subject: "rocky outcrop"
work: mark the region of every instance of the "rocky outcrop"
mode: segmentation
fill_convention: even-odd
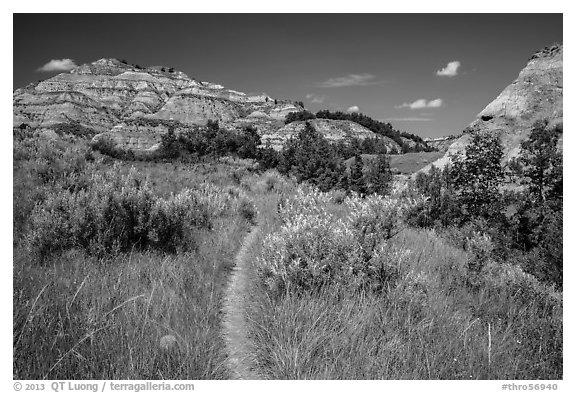
[[[477,115],[477,119],[470,124],[459,138],[452,142],[443,157],[422,169],[422,171],[428,171],[432,165],[443,168],[449,161],[449,154],[463,153],[471,138],[471,135],[477,133],[495,133],[499,135],[504,149],[504,160],[508,160],[518,154],[520,149],[520,143],[527,138],[535,121],[547,119],[550,127],[563,124],[563,45],[553,45],[542,50],[533,55],[526,66],[520,73],[517,79],[504,89],[496,99],[489,104]]]
[[[156,127],[134,127],[133,120],[143,119],[154,121],[174,121],[187,126],[203,125],[209,120],[217,120],[225,129],[253,124],[258,129],[268,130],[272,127],[279,127],[288,113],[304,109],[290,101],[274,99],[264,94],[252,95],[227,89],[220,85],[196,80],[179,71],[158,66],[143,68],[114,59],[102,59],[92,63],[82,65],[70,71],[16,90],[13,95],[13,123],[15,128],[24,124],[34,128],[49,128],[58,124],[69,123],[78,124],[105,135],[97,136],[96,141],[105,137],[122,148],[147,149],[157,144],[163,129]]]
[[[443,152],[447,151],[452,143],[454,143],[457,138],[458,140],[458,135],[450,135],[452,136],[447,136],[435,138],[425,138],[424,140],[428,146],[432,147],[441,152]]]
[[[381,136],[358,124],[348,120],[313,119],[308,121],[313,127],[331,142],[336,142],[340,140],[344,140],[351,137],[355,137],[360,139],[371,138],[378,138],[386,141],[388,152],[394,150],[399,151],[400,147],[396,142],[389,138]],[[306,121],[296,121],[289,124],[272,132],[262,134],[262,144],[268,144],[276,150],[280,150],[287,140],[297,135],[305,126]]]

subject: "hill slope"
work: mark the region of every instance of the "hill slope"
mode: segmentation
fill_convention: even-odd
[[[91,129],[95,132],[144,132],[140,139],[144,145],[154,144],[153,140],[146,136],[146,132],[153,134],[158,133],[153,129],[135,129],[131,125],[135,119],[145,119],[157,123],[164,121],[174,121],[188,126],[205,124],[207,120],[215,120],[228,127],[234,128],[238,119],[246,119],[245,123],[259,125],[273,122],[282,122],[288,113],[303,109],[299,105],[286,100],[278,100],[265,95],[251,95],[227,89],[220,85],[196,80],[179,71],[162,67],[142,67],[131,65],[116,59],[101,59],[92,63],[82,65],[70,71],[16,90],[13,95],[13,127],[28,126],[35,128],[49,128],[61,124],[74,124]],[[121,143],[125,138],[114,138]],[[263,116],[268,122],[261,121]]]
[[[393,149],[399,151],[400,147],[396,142],[389,138],[381,136],[362,126],[354,122],[347,120],[313,119],[308,121],[313,127],[331,142],[335,142],[346,138],[355,137],[362,140],[368,138],[376,138],[385,140],[389,152]],[[306,121],[294,121],[277,130],[263,135],[262,140],[263,144],[269,142],[273,148],[280,150],[286,141],[290,138],[297,135],[305,126]]]
[[[546,119],[550,121],[549,126],[563,125],[563,49],[562,45],[553,45],[537,52],[532,56],[527,65],[520,73],[517,79],[504,89],[496,99],[489,104],[478,114],[476,119],[464,130],[463,134],[450,145],[445,155],[421,170],[428,171],[432,165],[443,168],[449,161],[449,154],[463,153],[471,138],[471,134],[483,132],[495,133],[499,135],[504,148],[504,159],[508,160],[519,153],[520,143],[528,136],[534,121]]]

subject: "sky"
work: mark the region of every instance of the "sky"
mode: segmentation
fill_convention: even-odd
[[[248,93],[264,92],[275,98],[303,101],[307,109],[314,112],[323,109],[361,112],[375,119],[392,123],[395,128],[425,137],[435,137],[458,134],[516,77],[534,52],[553,43],[563,43],[563,14],[49,14],[13,14],[13,89],[40,79],[46,79],[73,66],[113,57],[144,66],[161,65],[174,68],[200,80],[222,84],[227,88]]]

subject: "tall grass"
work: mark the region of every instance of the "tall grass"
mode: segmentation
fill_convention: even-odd
[[[385,258],[386,278],[382,286],[357,288],[337,280],[329,281],[315,287],[295,285],[297,276],[286,278],[293,286],[285,286],[282,291],[274,290],[267,284],[266,275],[255,281],[247,298],[250,322],[250,335],[254,341],[255,357],[261,374],[277,379],[562,379],[562,296],[514,266],[497,264],[484,258],[482,239],[471,239],[477,245],[466,252],[447,244],[432,231],[405,229],[392,238],[380,240],[371,257]],[[305,244],[306,238],[295,237],[294,247],[276,248],[279,259],[299,261],[308,255],[331,257],[329,251],[319,254]],[[258,272],[274,256],[267,249],[275,241],[273,235],[262,238],[263,245],[252,250],[253,269]],[[272,231],[281,234],[289,229],[281,220]],[[325,227],[320,221],[303,232],[310,233]],[[309,217],[313,217],[315,208],[308,207]],[[328,228],[319,232],[331,236]],[[346,217],[350,212],[341,212],[339,217]],[[294,217],[296,221],[310,219]]]
[[[89,152],[85,147],[64,142],[25,139],[15,142],[14,184],[15,226],[13,294],[13,375],[19,379],[229,379],[220,327],[222,295],[236,254],[255,216],[248,196],[235,182],[231,174],[236,168],[226,163],[218,164],[217,170],[195,170],[194,166],[145,163],[135,167],[110,160]],[[37,258],[39,250],[45,258]]]
[[[123,254],[107,260],[97,260],[78,251],[66,252],[54,265],[38,267],[22,254],[16,257],[14,273],[14,376],[18,379],[225,379],[229,377],[219,330],[221,299],[229,270],[246,230],[246,220],[237,219],[218,222],[215,231],[201,234],[199,248],[193,252],[170,255],[153,252],[138,252]],[[164,351],[159,342],[166,334],[175,337],[177,346]]]

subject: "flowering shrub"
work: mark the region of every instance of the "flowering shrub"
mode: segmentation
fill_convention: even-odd
[[[266,237],[258,264],[261,276],[270,290],[275,291],[291,288],[309,289],[317,288],[329,283],[336,283],[347,288],[381,290],[394,285],[403,273],[400,265],[404,256],[402,250],[392,250],[386,242],[400,230],[400,218],[404,205],[400,202],[376,195],[363,199],[356,195],[346,198],[343,203],[346,216],[338,217],[331,205],[334,195],[306,186],[299,186],[295,195],[282,201],[279,205],[278,212],[283,225],[280,231]]]
[[[331,202],[332,198],[331,194],[319,191],[318,189],[305,185],[301,185],[296,190],[295,195],[288,198],[284,198],[280,203],[278,209],[278,213],[282,222],[287,223],[292,222],[297,215],[311,215],[328,214],[325,207]]]
[[[345,203],[349,210],[349,222],[367,258],[373,253],[376,246],[389,239],[398,233],[400,226],[400,218],[402,213],[403,207],[402,203],[397,200],[382,197],[381,195],[374,194],[364,199],[354,196],[345,200]]]
[[[359,264],[360,249],[350,230],[344,222],[340,220],[333,221],[327,214],[307,215],[299,214],[286,224],[279,233],[269,235],[265,240],[262,255],[260,259],[261,273],[267,286],[274,290],[280,290],[292,287],[309,289],[319,287],[331,281],[337,281],[345,283],[347,277],[352,275],[354,265]]]

